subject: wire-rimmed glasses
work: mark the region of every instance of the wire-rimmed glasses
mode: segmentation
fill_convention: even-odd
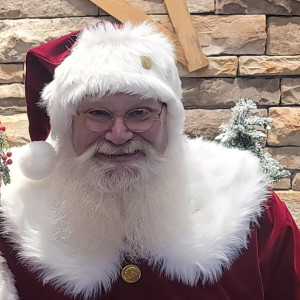
[[[79,113],[75,116],[84,120],[84,123],[87,129],[93,132],[97,132],[97,133],[105,131],[111,128],[114,124],[115,118],[120,117],[124,118],[124,123],[127,128],[131,131],[136,132],[144,132],[149,130],[152,128],[155,121],[159,120],[163,107],[167,104],[163,103],[159,112],[152,110],[148,108],[137,108],[128,112],[124,115],[113,115],[108,111],[101,109],[94,109],[89,111],[85,113]]]

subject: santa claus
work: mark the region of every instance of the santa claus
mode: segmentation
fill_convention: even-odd
[[[267,187],[257,159],[245,151],[229,149],[201,139],[190,140],[183,134],[184,110],[181,102],[182,92],[172,46],[168,39],[149,24],[133,25],[129,23],[119,26],[105,22],[82,31],[70,34],[29,51],[26,63],[26,98],[32,143],[13,150],[15,161],[11,170],[12,183],[2,189],[0,250],[2,254],[0,277],[0,299],[47,300],[80,299],[84,300],[151,299],[192,300],[196,299],[215,300],[291,300],[300,299],[300,236],[299,231],[285,206]]]

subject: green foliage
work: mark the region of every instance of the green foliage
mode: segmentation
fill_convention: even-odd
[[[260,126],[269,131],[272,118],[256,116],[253,110],[257,108],[256,104],[251,99],[240,99],[236,106],[232,108],[231,119],[228,124],[222,124],[219,128],[221,133],[214,139],[227,148],[237,148],[243,150],[247,150],[251,152],[259,158],[263,172],[267,175],[267,183],[270,184],[274,183],[289,175],[289,171],[283,169],[279,162],[273,158],[272,158],[270,154],[264,151],[262,144],[262,142],[266,140],[266,134],[256,128]]]
[[[1,158],[0,163],[0,175],[5,185],[11,182],[10,173],[8,166],[3,158],[4,157],[6,157],[6,152],[9,147],[9,145],[7,141],[7,137],[5,131],[0,130],[0,154]]]

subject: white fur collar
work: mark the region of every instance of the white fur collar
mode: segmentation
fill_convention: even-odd
[[[0,299],[11,300],[18,300],[19,298],[17,294],[17,291],[14,285],[14,279],[6,263],[5,259],[1,256],[0,257]]]
[[[234,149],[226,149],[212,142],[206,142],[200,139],[188,141],[186,152],[188,156],[185,161],[188,175],[187,185],[183,182],[186,198],[173,203],[182,203],[188,208],[182,213],[186,215],[181,219],[186,221],[183,231],[176,226],[172,241],[167,245],[160,245],[159,251],[149,257],[149,264],[158,266],[165,275],[173,280],[177,280],[190,285],[194,285],[200,282],[215,282],[222,274],[223,269],[230,266],[238,256],[242,249],[246,248],[251,223],[256,221],[263,208],[263,203],[267,196],[267,192],[257,159],[248,153]],[[61,248],[50,238],[53,234],[49,226],[50,220],[47,211],[51,208],[47,198],[47,190],[49,184],[48,180],[34,181],[27,180],[18,170],[12,170],[13,183],[2,191],[2,211],[7,217],[7,230],[11,231],[16,243],[20,245],[23,259],[32,264],[33,268],[40,270],[42,280],[53,284],[71,294],[83,294],[86,298],[99,289],[109,290],[112,284],[120,274],[121,263],[117,252],[113,252],[103,256],[88,256],[78,253],[70,253],[67,247]],[[30,222],[32,217],[40,222]],[[14,154],[15,161],[18,154]]]

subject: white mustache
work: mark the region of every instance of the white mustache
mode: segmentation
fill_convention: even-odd
[[[87,151],[80,155],[77,159],[85,161],[91,159],[98,153],[106,155],[115,155],[128,154],[132,154],[139,151],[149,152],[151,146],[145,141],[136,140],[132,140],[123,145],[117,146],[104,141],[97,143],[89,147]]]
[[[128,154],[132,154],[138,151],[144,151],[147,149],[146,142],[142,142],[142,141],[137,140],[135,141],[131,141],[123,145],[118,146],[111,144],[107,142],[103,142],[96,144],[95,150],[97,154],[98,153],[108,155]]]

